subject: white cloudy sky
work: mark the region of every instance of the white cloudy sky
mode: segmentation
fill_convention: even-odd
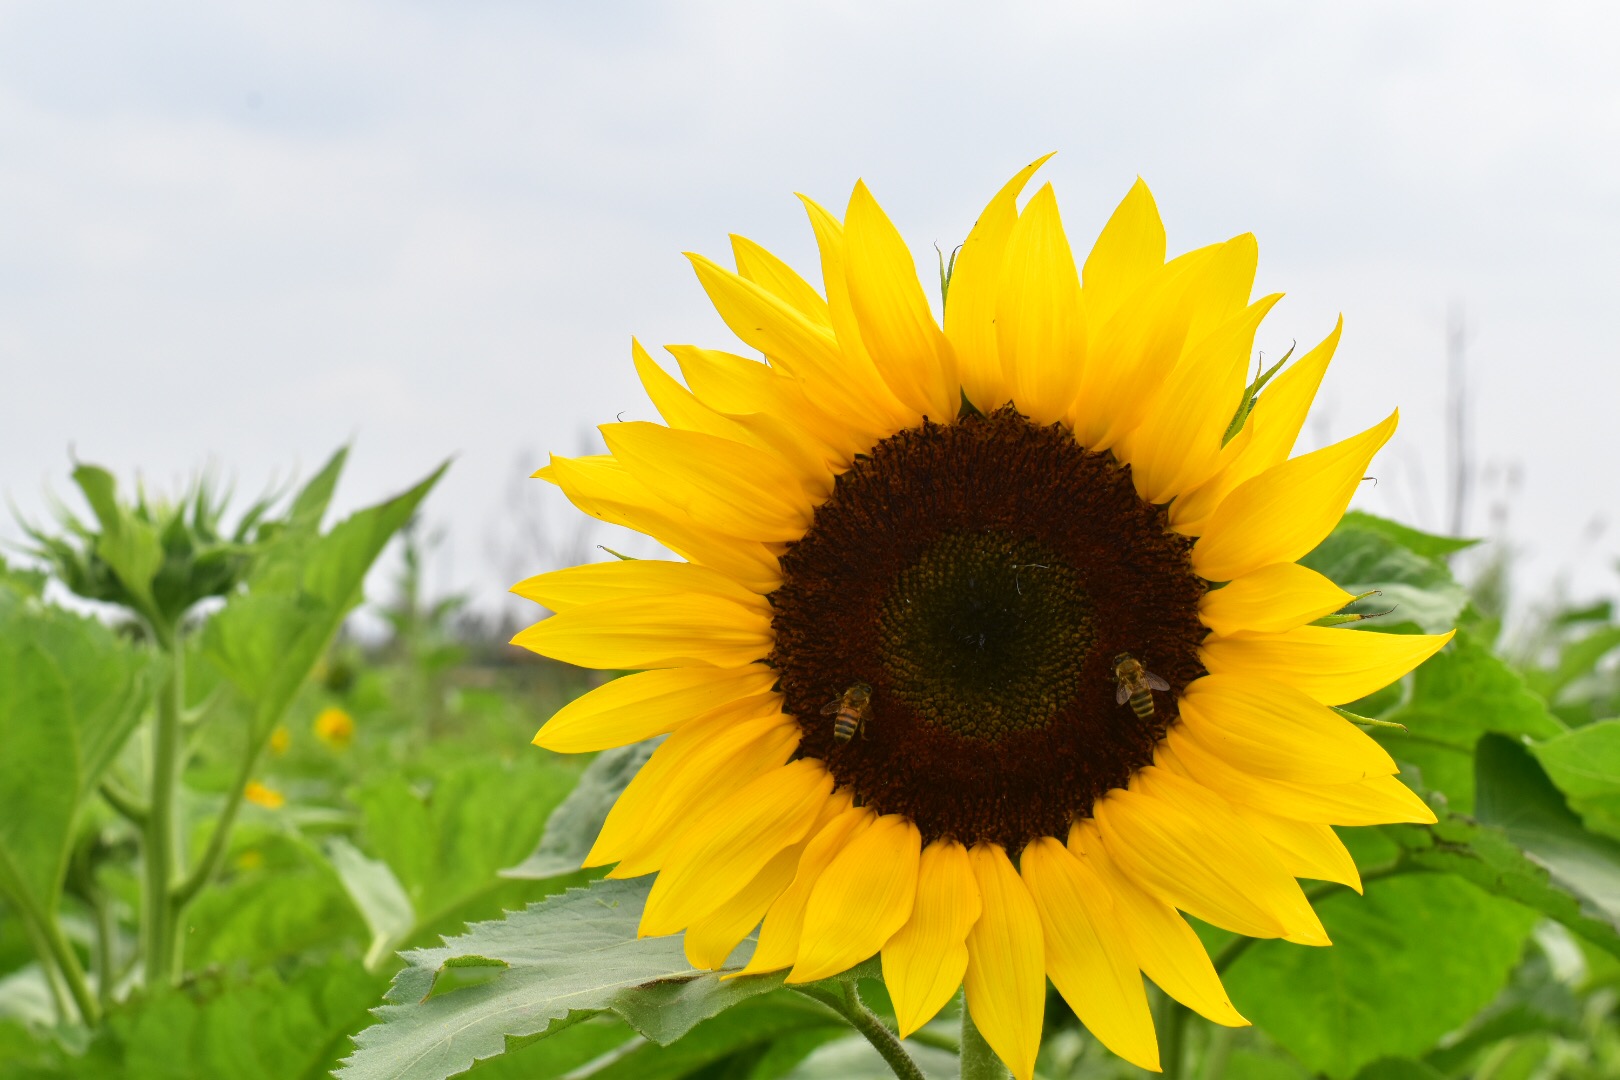
[[[960,240],[990,192],[1021,165],[1045,151],[1071,233],[1083,248],[1138,173],[1154,187],[1177,251],[1252,229],[1261,243],[1260,290],[1289,292],[1261,333],[1267,354],[1319,339],[1342,309],[1348,329],[1309,440],[1342,437],[1400,405],[1404,420],[1364,505],[1430,528],[1445,523],[1445,321],[1454,302],[1467,313],[1475,454],[1494,484],[1477,498],[1468,526],[1485,531],[1508,474],[1518,477],[1506,529],[1537,589],[1564,575],[1579,593],[1609,590],[1617,539],[1596,526],[1620,511],[1610,465],[1620,454],[1620,368],[1611,328],[1620,281],[1620,79],[1614,7],[1590,3],[900,3],[199,3],[5,3],[0,11],[0,487],[28,515],[65,488],[70,452],[165,486],[213,460],[251,492],[353,440],[354,460],[340,500],[350,508],[401,488],[449,454],[457,461],[428,511],[450,530],[438,581],[494,597],[514,573],[546,559],[524,532],[536,513],[550,515],[553,548],[569,539],[560,504],[513,496],[547,450],[577,451],[595,422],[649,413],[629,369],[628,340],[728,344],[679,252],[726,255],[728,232],[747,234],[809,269],[813,247],[793,190],[838,207],[863,176],[925,259]]]

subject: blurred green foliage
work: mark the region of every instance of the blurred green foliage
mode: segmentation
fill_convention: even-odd
[[[322,1077],[343,1066],[344,1076],[648,1078],[863,1078],[891,1073],[835,1006],[856,988],[877,1017],[893,1019],[871,964],[809,997],[780,988],[780,976],[726,981],[687,968],[678,941],[634,938],[642,882],[604,882],[574,870],[604,812],[648,750],[644,745],[585,759],[553,756],[528,743],[543,718],[593,683],[589,673],[520,655],[454,598],[428,598],[422,578],[436,539],[418,514],[434,478],[329,528],[322,525],[344,463],[341,453],[296,493],[257,501],[234,518],[218,489],[200,481],[178,499],[122,498],[110,473],[83,465],[73,475],[91,512],[30,527],[30,548],[0,569],[0,806],[27,810],[0,816],[0,1077]],[[1418,632],[1460,626],[1456,641],[1417,673],[1349,710],[1406,726],[1372,730],[1442,819],[1437,825],[1342,830],[1367,880],[1364,898],[1335,885],[1310,884],[1333,949],[1250,941],[1200,926],[1249,1029],[1215,1028],[1151,991],[1175,1076],[1240,1080],[1602,1077],[1620,1075],[1620,620],[1608,604],[1535,610],[1504,628],[1508,574],[1498,560],[1460,584],[1451,565],[1466,544],[1355,513],[1306,561],[1388,613],[1345,632]],[[1052,993],[1038,1074],[1048,1080],[1138,1076],[1099,1046]],[[928,1076],[955,1076],[956,1004],[906,1045]],[[367,637],[344,629],[368,572],[389,543],[396,553]],[[172,722],[166,833],[154,838],[164,722]],[[160,900],[173,924],[153,938],[153,844],[167,859]],[[104,606],[93,617],[65,609],[46,580]],[[340,709],[353,737],[336,739],[316,717]],[[155,939],[170,963],[145,962]]]

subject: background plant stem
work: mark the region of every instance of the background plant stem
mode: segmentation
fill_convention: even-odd
[[[1160,1054],[1163,1080],[1180,1080],[1184,1073],[1186,1027],[1191,1012],[1184,1006],[1165,995],[1165,1008],[1160,1026],[1162,1031]]]
[[[158,986],[177,982],[178,946],[174,932],[175,910],[169,894],[176,866],[175,801],[181,750],[180,721],[185,692],[185,669],[184,646],[178,634],[165,629],[157,635],[171,659],[170,676],[158,699],[155,722],[150,795],[144,830],[144,868],[142,952],[148,986]]]
[[[172,891],[176,918],[180,917],[197,894],[210,882],[228,851],[230,834],[243,800],[245,790],[255,768],[264,744],[263,739],[254,739],[248,746],[213,829],[207,848],[190,875]]]

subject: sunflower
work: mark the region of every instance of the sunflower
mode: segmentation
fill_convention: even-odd
[[[644,936],[683,933],[692,965],[717,970],[756,926],[760,934],[744,972],[786,971],[790,984],[821,980],[878,954],[903,1036],[923,1025],[965,984],[967,1009],[992,1048],[1021,1080],[1035,1068],[1048,977],[1094,1035],[1120,1057],[1154,1070],[1159,1056],[1142,977],[1217,1024],[1244,1025],[1183,913],[1243,935],[1329,945],[1297,877],[1360,885],[1355,864],[1330,826],[1435,820],[1379,744],[1333,710],[1404,675],[1450,639],[1312,625],[1355,598],[1298,561],[1332,530],[1397,417],[1315,452],[1289,457],[1338,340],[1339,328],[1254,397],[1245,386],[1257,327],[1279,296],[1250,301],[1257,247],[1250,234],[1170,258],[1155,200],[1138,180],[1077,269],[1050,184],[1018,206],[1038,160],[991,199],[943,280],[943,329],[933,315],[909,249],[863,183],[856,185],[843,220],[805,198],[821,258],[821,292],[761,246],[734,236],[735,270],[689,255],[703,288],[730,329],[765,361],[693,346],[670,346],[680,382],[633,342],[634,366],[663,421],[603,425],[608,455],[553,459],[540,473],[588,515],[654,537],[684,561],[628,560],[542,573],[513,589],[555,613],[513,639],[539,654],[588,668],[637,669],[564,706],[534,739],[549,750],[585,753],[668,734],[613,807],[586,862],[621,878],[656,873],[639,928]]]

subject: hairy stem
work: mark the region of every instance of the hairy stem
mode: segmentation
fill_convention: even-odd
[[[841,1016],[860,1032],[884,1059],[899,1080],[926,1080],[924,1074],[906,1052],[898,1037],[885,1026],[861,1001],[854,982],[842,983],[842,992],[826,990],[813,986],[794,986],[790,988],[828,1006]]]
[[[147,986],[160,986],[178,981],[178,945],[174,931],[176,912],[169,893],[177,862],[175,805],[182,751],[180,723],[185,691],[184,646],[177,633],[159,633],[171,661],[170,677],[158,699],[153,743],[150,800],[144,828],[144,866],[142,928],[142,949]]]
[[[961,1031],[960,1080],[1007,1080],[1009,1074],[974,1022],[970,1010],[964,1000],[961,1015]]]

